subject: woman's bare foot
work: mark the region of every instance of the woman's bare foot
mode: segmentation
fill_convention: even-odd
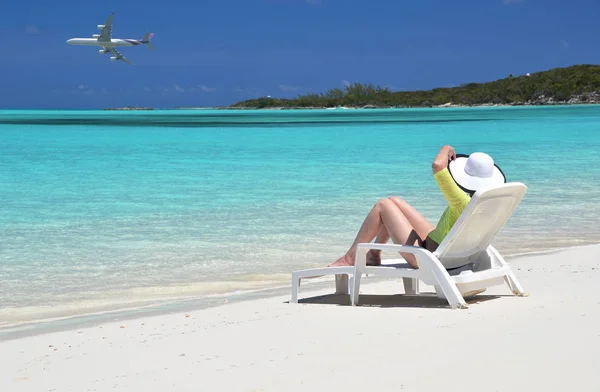
[[[369,250],[366,255],[366,265],[371,266],[380,266],[381,264],[381,257],[380,255],[381,251],[377,250]]]
[[[353,266],[354,264],[354,259],[348,256],[349,255],[345,255],[341,257],[336,261],[328,266],[329,267],[349,266]]]
[[[381,251],[375,250],[369,250],[366,255],[366,265],[371,266],[377,266],[381,265],[381,257],[380,255]],[[354,258],[347,255],[344,255],[336,261],[327,267],[350,266],[354,266]]]

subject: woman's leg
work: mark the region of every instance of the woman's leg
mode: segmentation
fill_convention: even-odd
[[[388,199],[381,199],[374,206],[365,219],[353,243],[347,253],[329,266],[342,266],[353,265],[356,253],[357,244],[371,242],[384,226],[393,243],[405,245],[420,245],[421,241],[417,233],[406,217],[392,200]],[[403,257],[413,268],[419,268],[414,255],[401,253]]]
[[[435,229],[435,226],[425,218],[425,217],[406,201],[396,196],[389,197],[398,207],[406,217],[409,221],[419,236],[423,240],[427,237],[429,233]]]
[[[430,222],[410,204],[404,200],[396,196],[393,196],[389,198],[397,206],[407,219],[415,230],[421,240],[425,240],[428,234],[435,229],[434,225]],[[380,255],[381,251],[377,250],[370,250],[367,255],[367,261],[368,265],[381,265],[381,257]],[[377,243],[386,243],[390,237],[385,227],[382,227],[382,229],[379,233],[375,241]]]
[[[377,266],[381,265],[381,257],[380,255],[381,251],[377,250],[368,250],[366,257],[366,264],[370,266]],[[390,236],[385,226],[383,224],[374,242],[377,243],[387,243],[390,238]]]

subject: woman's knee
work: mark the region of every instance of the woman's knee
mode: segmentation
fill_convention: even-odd
[[[390,200],[400,208],[407,205],[409,204],[403,199],[397,196],[392,196],[388,198]]]
[[[380,209],[387,208],[396,204],[393,201],[388,198],[382,198],[377,201],[375,205],[377,207]]]
[[[376,205],[383,205],[388,204],[391,200],[388,198],[383,198],[379,199],[376,203]]]

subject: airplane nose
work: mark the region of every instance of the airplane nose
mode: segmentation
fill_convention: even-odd
[[[72,42],[72,39],[69,39],[65,42],[69,44]]]

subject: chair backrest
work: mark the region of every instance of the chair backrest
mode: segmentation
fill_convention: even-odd
[[[513,214],[527,190],[526,184],[518,182],[513,182],[494,187],[481,190],[475,193],[467,206],[453,227],[434,253],[446,268],[455,268],[468,264],[490,245],[493,239]]]

